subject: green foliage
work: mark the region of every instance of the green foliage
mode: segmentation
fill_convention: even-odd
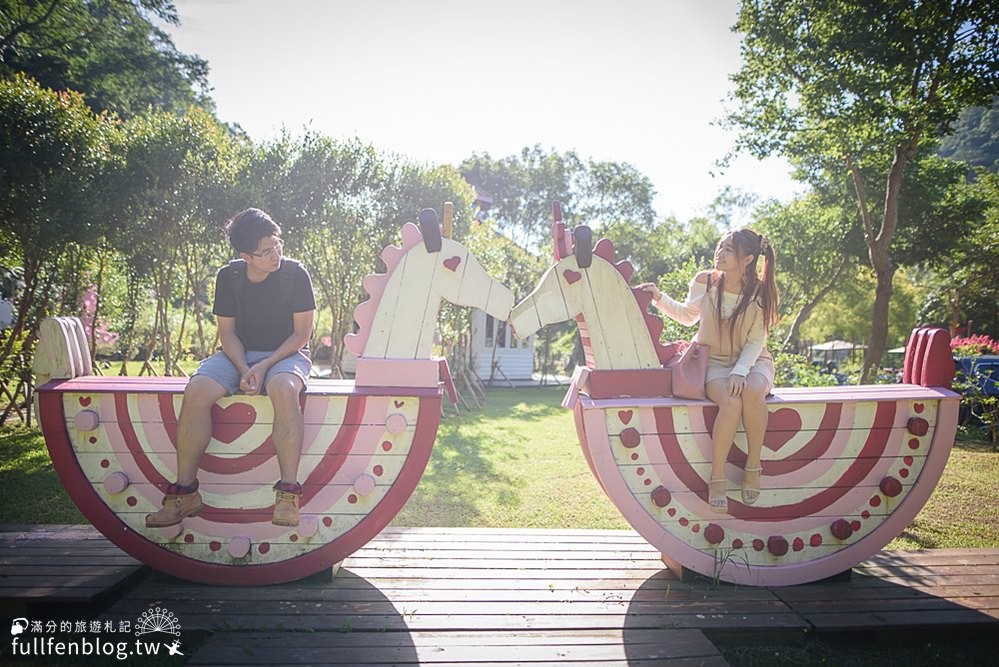
[[[977,106],[964,109],[954,125],[952,133],[942,140],[939,152],[942,156],[966,163],[973,167],[981,167],[994,173],[999,172],[999,113],[998,98],[994,98],[991,106]]]
[[[648,178],[626,163],[585,161],[572,151],[565,153],[549,152],[537,145],[532,148],[524,148],[521,153],[496,160],[485,154],[474,154],[460,165],[459,171],[468,182],[492,196],[493,203],[487,214],[498,222],[499,228],[521,245],[534,252],[540,252],[551,244],[552,202],[561,201],[567,227],[584,224],[594,227],[622,220],[651,225],[656,217],[652,205],[655,190]]]
[[[748,0],[741,4],[736,29],[744,34],[742,67],[733,77],[738,107],[727,119],[742,131],[736,147],[758,156],[786,155],[800,176],[820,186],[823,182],[851,182],[857,198],[858,215],[877,281],[864,374],[870,373],[885,348],[894,269],[893,246],[898,227],[917,226],[921,220],[903,218],[909,164],[921,149],[949,133],[964,107],[990,104],[999,89],[999,71],[993,65],[999,57],[999,30],[991,4],[958,0],[916,3],[903,0]]]
[[[178,19],[172,0],[0,0],[0,78],[20,71],[36,79],[46,88],[81,91],[90,107],[99,111],[111,111],[127,118],[145,112],[150,108],[180,111],[194,104],[209,106],[208,64],[203,59],[178,52],[168,34],[156,25],[156,21],[177,25]]]
[[[820,368],[811,362],[806,356],[798,354],[781,352],[774,355],[775,371],[775,377],[774,386],[779,387],[807,387],[832,386],[837,384],[835,377],[827,373],[822,373]]]

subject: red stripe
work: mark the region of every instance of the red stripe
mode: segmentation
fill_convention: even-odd
[[[893,402],[878,402],[874,423],[863,448],[854,461],[835,482],[825,489],[795,504],[766,507],[747,506],[730,497],[728,507],[730,516],[744,520],[773,522],[785,520],[790,516],[803,517],[817,513],[839,500],[864,479],[878,463],[888,443],[892,430],[884,426],[893,424],[897,403]],[[661,447],[675,474],[686,487],[707,502],[707,484],[694,470],[683,454],[678,441],[670,408],[655,408],[654,412]]]

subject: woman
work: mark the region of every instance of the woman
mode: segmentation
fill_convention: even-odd
[[[653,282],[641,284],[640,288],[652,294],[654,306],[683,325],[700,324],[694,340],[711,347],[705,390],[707,397],[718,405],[719,410],[712,433],[713,452],[709,489],[709,503],[714,512],[727,512],[725,463],[741,418],[747,438],[748,449],[741,495],[744,504],[753,505],[760,496],[761,452],[768,416],[766,397],[771,392],[775,372],[772,358],[766,348],[767,334],[776,322],[779,297],[775,279],[775,254],[767,238],[749,229],[742,229],[725,235],[716,246],[714,271],[701,271],[691,282],[686,300],[683,304],[664,295]]]

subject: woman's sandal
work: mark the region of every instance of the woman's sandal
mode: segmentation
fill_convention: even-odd
[[[711,478],[709,488],[709,505],[713,512],[720,513],[726,513],[728,508],[728,500],[726,492],[726,484],[727,480],[724,476],[720,478]]]
[[[752,505],[756,503],[760,495],[760,475],[762,472],[762,466],[746,467],[745,474],[755,473],[757,475],[755,484],[748,484],[744,478],[741,494],[743,503],[747,505]]]

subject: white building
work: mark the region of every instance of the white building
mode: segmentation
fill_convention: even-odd
[[[512,381],[532,380],[534,368],[534,352],[535,336],[531,336],[526,340],[521,340],[512,334],[511,329],[505,321],[498,321],[477,308],[472,314],[471,340],[470,351],[474,364],[471,366],[482,380],[488,382],[491,376],[495,383],[504,381],[504,377]],[[498,372],[493,373],[492,366],[494,362],[503,375]]]

